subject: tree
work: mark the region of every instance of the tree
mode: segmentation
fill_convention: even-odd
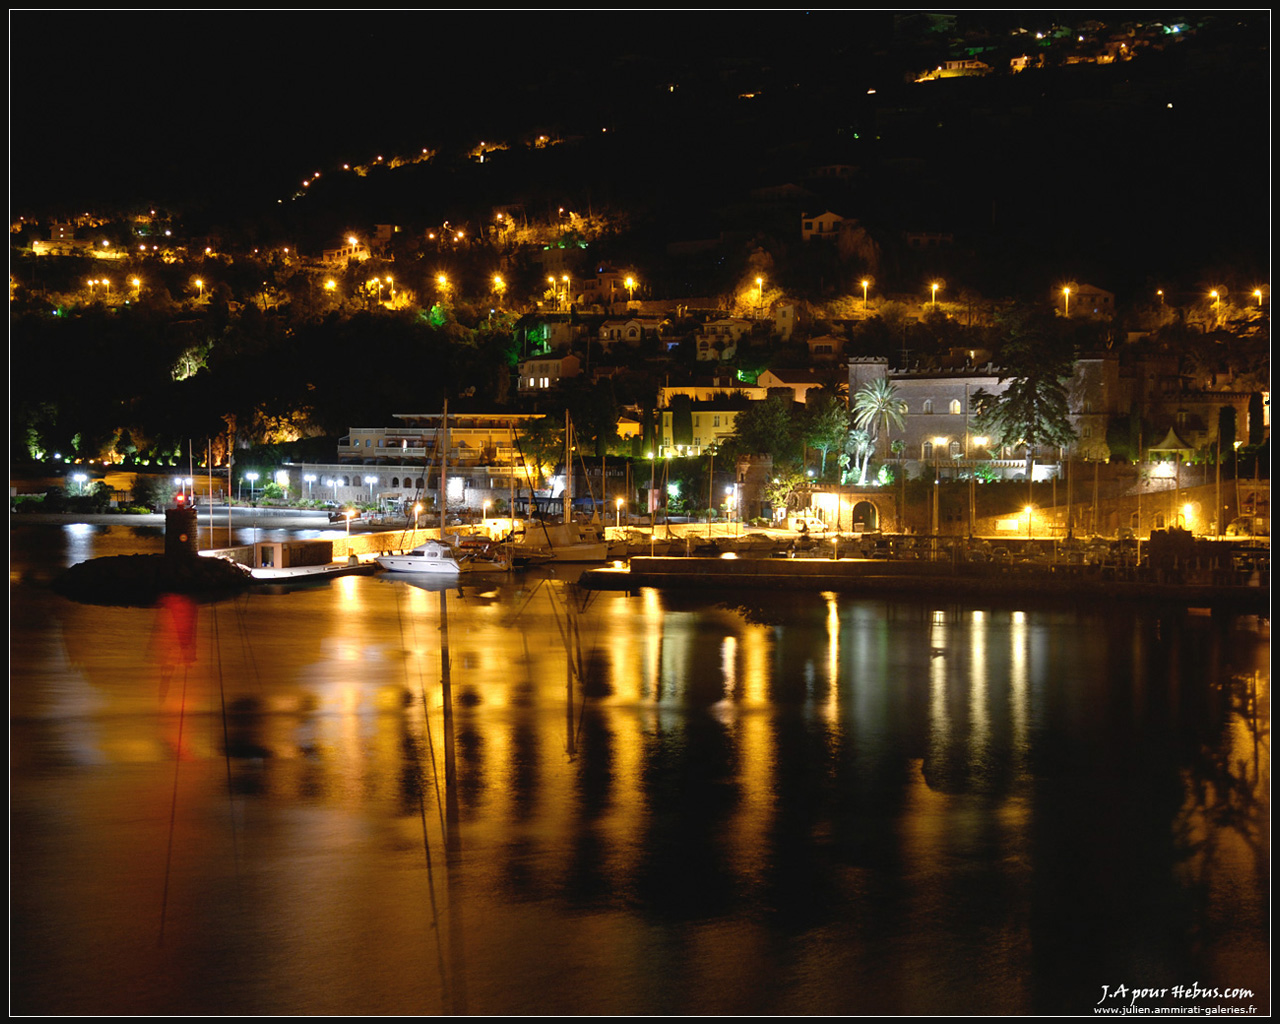
[[[843,457],[846,463],[851,459],[858,478],[859,485],[864,485],[870,457],[874,449],[874,441],[866,430],[860,428],[856,428],[848,432],[845,448],[845,453]],[[842,483],[848,482],[842,479]]]
[[[853,399],[854,423],[871,435],[871,447],[883,435],[887,444],[890,425],[902,430],[904,423],[903,416],[906,411],[906,404],[898,398],[896,386],[883,377],[865,383],[855,394]],[[860,483],[865,483],[866,464],[864,460]]]
[[[974,394],[978,428],[1002,445],[1024,445],[1026,450],[1026,471],[1028,478],[1032,476],[1036,445],[1066,446],[1076,438],[1069,421],[1067,386],[1073,369],[1070,354],[1055,344],[1053,313],[1042,308],[1012,311],[1004,323],[1009,336],[1002,349],[1000,383],[1007,385],[1000,395],[992,395],[981,389]]]
[[[672,419],[672,439],[674,444],[678,446],[688,446],[693,444],[693,430],[692,399],[687,395],[674,395],[669,403]]]
[[[843,402],[832,395],[821,395],[810,404],[805,416],[804,437],[807,445],[822,453],[820,476],[825,478],[825,466],[829,452],[838,450],[844,445],[849,429],[849,414]]]
[[[796,463],[800,461],[800,432],[793,409],[794,403],[780,396],[774,395],[764,400],[752,402],[736,418],[735,429],[723,446],[728,455],[770,455],[776,465],[783,462]]]
[[[527,424],[521,428],[518,444],[523,460],[531,469],[534,479],[533,487],[545,488],[547,475],[559,464],[563,457],[564,447],[563,428],[557,420],[548,415]]]
[[[800,490],[809,483],[804,473],[794,466],[784,464],[775,468],[772,478],[765,484],[764,495],[776,511],[779,508],[785,511],[789,510],[796,501]]]

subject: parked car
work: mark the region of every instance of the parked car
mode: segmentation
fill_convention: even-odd
[[[825,533],[829,527],[820,519],[813,516],[791,516],[786,519],[786,528],[799,533]]]

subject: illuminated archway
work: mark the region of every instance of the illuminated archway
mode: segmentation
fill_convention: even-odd
[[[876,532],[879,528],[879,512],[872,502],[865,500],[859,500],[852,507],[852,517],[853,527],[856,532],[861,526],[861,532]]]

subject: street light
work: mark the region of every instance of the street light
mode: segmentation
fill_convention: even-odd
[[[1258,303],[1260,310],[1262,306],[1263,294],[1261,289],[1255,289],[1252,294],[1256,299]]]
[[[759,315],[759,311],[762,306],[762,300],[763,278],[759,276],[756,279],[757,290],[758,294],[757,299],[757,316]]]
[[[249,480],[251,487],[251,505],[254,501],[254,486],[258,478],[259,480],[259,474],[253,470],[244,474],[245,479]]]
[[[1064,316],[1069,319],[1069,313],[1070,287],[1063,287],[1064,301]]]
[[[312,484],[317,480],[317,476],[314,474],[304,474],[303,478],[308,486],[308,500],[311,500],[312,496]]]
[[[931,295],[932,303],[935,308],[937,307],[936,295],[941,285],[937,282],[933,282],[931,285]]]
[[[633,298],[634,290],[637,283],[633,276],[628,276],[624,283],[628,290],[629,303]]]
[[[869,280],[864,278],[861,282],[861,286],[863,291],[863,305],[864,313],[866,312],[868,304],[868,296]]]
[[[370,503],[372,504],[374,500],[373,486],[378,482],[378,477],[373,475],[367,475],[363,477],[363,482],[370,487]]]
[[[616,528],[620,528],[620,514],[624,501],[622,498],[618,498],[615,503],[616,511],[616,519],[615,524]]]

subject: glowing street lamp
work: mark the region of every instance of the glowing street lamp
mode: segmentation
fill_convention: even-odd
[[[1261,289],[1255,289],[1252,293],[1258,303],[1259,308],[1261,309],[1262,305],[1263,294]]]
[[[1070,293],[1071,291],[1069,287],[1063,287],[1064,301],[1064,316],[1069,318],[1069,307]]]
[[[204,283],[201,277],[194,280],[198,290],[198,299],[202,300]]]
[[[308,500],[311,500],[312,496],[312,486],[317,479],[317,475],[308,473],[309,474],[304,474],[303,479],[307,484],[308,488]]]
[[[492,279],[493,291],[500,301],[506,290],[506,283],[501,275],[495,274]]]
[[[624,501],[622,498],[618,498],[615,503],[616,513],[616,517],[615,524],[616,528],[620,528],[620,517],[621,511]]]
[[[1033,506],[1029,504],[1024,508],[1027,518],[1027,527],[1028,531],[1027,535],[1029,540],[1032,538]]]
[[[251,483],[251,497],[250,499],[251,505],[254,501],[254,487],[257,479],[259,479],[259,474],[255,471],[251,471],[244,474],[245,478]]]
[[[1210,291],[1209,295],[1213,300],[1213,307],[1216,315],[1220,308],[1220,293],[1215,289]]]
[[[868,305],[868,296],[869,280],[864,278],[861,282],[861,286],[863,291],[863,305],[864,313],[866,312]]]
[[[633,299],[634,291],[637,284],[636,279],[632,276],[628,276],[624,283],[628,290],[628,296],[629,302]]]
[[[1160,306],[1163,307],[1164,305],[1164,293],[1162,289],[1158,289],[1156,293],[1158,297]]]
[[[936,296],[941,284],[937,282],[933,282],[931,285],[931,301],[936,310],[937,305]]]

